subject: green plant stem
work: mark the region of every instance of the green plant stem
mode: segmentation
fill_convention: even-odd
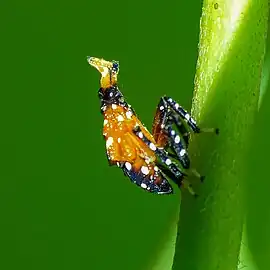
[[[248,187],[248,191],[247,218],[244,225],[239,260],[239,268],[240,270],[242,265],[247,270],[252,270],[265,269],[269,268],[269,248],[270,246],[268,234],[269,236],[269,196],[266,194],[270,187],[269,180],[265,175],[268,175],[268,169],[267,165],[268,161],[265,157],[270,150],[263,144],[270,138],[265,125],[269,118],[268,110],[264,108],[269,107],[269,99],[265,101],[265,97],[269,97],[270,85],[269,86],[270,66],[270,21],[268,16],[268,28],[266,44],[266,50],[262,72],[258,108],[259,112],[257,115],[254,127],[253,139],[260,143],[253,144],[250,151],[249,170],[249,176],[247,177]],[[254,179],[260,179],[260,184],[254,188]],[[250,246],[250,242],[255,239],[255,243]],[[255,200],[257,204],[253,204]],[[263,108],[260,107],[263,103]]]
[[[244,201],[246,191],[245,182],[246,163],[248,150],[251,144],[251,129],[258,106],[259,91],[266,37],[268,10],[268,0],[234,0],[212,1],[205,0],[202,11],[199,53],[195,83],[195,93],[193,103],[193,115],[201,127],[219,127],[220,135],[209,134],[195,135],[192,139],[189,151],[191,156],[192,166],[206,176],[205,184],[194,184],[194,188],[201,195],[196,200],[186,192],[182,192],[182,199],[175,255],[173,269],[212,270],[226,270],[237,269],[244,217],[246,209]]]

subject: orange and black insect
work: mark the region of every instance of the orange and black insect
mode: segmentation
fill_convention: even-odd
[[[106,145],[107,157],[110,165],[118,165],[130,179],[130,180],[142,188],[150,192],[160,194],[170,194],[174,191],[168,180],[169,176],[179,187],[183,185],[188,188],[191,194],[196,195],[186,178],[187,174],[183,171],[188,169],[202,180],[204,178],[194,169],[190,169],[190,163],[187,151],[188,140],[190,132],[199,133],[202,131],[197,125],[194,119],[175,101],[171,98],[165,96],[161,98],[157,108],[152,128],[152,135],[146,128],[139,119],[133,109],[125,100],[123,95],[120,91],[117,82],[117,75],[119,71],[119,63],[115,61],[108,61],[93,57],[88,57],[87,59],[90,65],[94,67],[101,73],[100,88],[98,92],[101,103],[101,111],[104,117],[103,135],[106,141]],[[218,131],[213,128],[206,131]],[[177,127],[177,131],[173,128],[173,124]],[[177,164],[180,163],[182,170]]]

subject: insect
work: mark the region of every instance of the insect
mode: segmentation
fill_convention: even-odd
[[[107,61],[103,59],[92,57],[87,57],[88,63],[95,68],[101,73],[100,86],[98,93],[101,103],[101,111],[104,117],[103,135],[106,141],[106,149],[108,161],[110,165],[116,165],[122,169],[125,175],[129,177],[131,181],[147,191],[158,194],[169,194],[173,193],[173,189],[168,180],[170,177],[179,187],[183,186],[188,189],[192,195],[197,196],[187,178],[188,174],[188,170],[203,181],[204,177],[199,174],[195,169],[191,169],[187,149],[190,132],[198,133],[203,132],[214,132],[218,133],[218,129],[200,129],[193,118],[175,101],[171,98],[166,96],[162,97],[157,107],[153,123],[151,134],[139,119],[132,107],[126,101],[118,86],[117,77],[119,70],[119,63],[116,61]],[[180,163],[182,169],[180,168],[178,163]]]

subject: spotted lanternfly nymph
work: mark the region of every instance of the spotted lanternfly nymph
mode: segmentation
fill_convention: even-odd
[[[150,192],[160,194],[170,194],[174,191],[168,180],[169,176],[177,185],[186,187],[192,195],[196,195],[187,179],[187,171],[191,172],[202,180],[203,178],[195,169],[191,169],[187,149],[188,141],[190,132],[199,133],[203,131],[215,131],[217,134],[217,129],[207,129],[203,130],[198,127],[194,119],[175,101],[171,98],[165,96],[161,98],[157,108],[152,128],[152,135],[146,128],[139,119],[133,109],[125,100],[123,95],[120,91],[117,82],[117,75],[119,71],[119,63],[115,61],[108,61],[93,57],[88,57],[87,59],[90,65],[94,67],[101,73],[100,88],[98,92],[101,103],[101,111],[104,117],[103,135],[106,141],[106,145],[107,157],[110,165],[118,165],[130,179],[130,180],[142,188]],[[172,127],[176,126],[177,130]]]

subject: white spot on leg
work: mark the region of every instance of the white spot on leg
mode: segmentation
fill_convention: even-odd
[[[117,107],[117,105],[116,104],[112,104],[112,108],[114,111]]]
[[[160,170],[159,169],[156,165],[154,168],[154,172],[155,170],[156,172]]]
[[[141,171],[144,175],[148,175],[149,171],[148,167],[144,166],[141,167]]]
[[[175,105],[175,109],[178,109],[179,108],[179,104],[177,102]]]
[[[156,150],[156,146],[152,143],[151,142],[149,146],[151,150],[155,151]]]
[[[107,141],[106,142],[106,148],[109,148],[113,143],[113,138],[112,137],[108,137]]]
[[[120,137],[117,139],[118,143],[122,142],[121,141],[121,138]]]
[[[170,159],[166,159],[165,163],[167,164],[165,165],[170,165],[172,163]]]
[[[186,120],[189,120],[190,119],[190,115],[188,114],[185,115]]]
[[[180,136],[178,134],[175,138],[174,142],[175,140],[175,144],[176,142],[178,144],[180,141]]]
[[[124,119],[122,115],[118,115],[117,118],[118,121],[120,122],[124,121]]]
[[[175,135],[175,131],[173,130],[171,130],[171,135]]]
[[[172,102],[172,98],[169,98],[168,101],[171,102]]]
[[[185,148],[184,150],[183,148],[180,152],[180,156],[184,156],[186,152]]]
[[[141,187],[145,189],[146,187],[147,189],[147,186],[144,182],[143,184],[142,182]]]
[[[141,138],[143,138],[143,133],[141,132],[138,133],[139,138],[143,139]]]
[[[196,124],[196,121],[192,118],[190,119],[193,124]]]
[[[126,169],[130,171],[132,167],[130,163],[129,162],[125,162],[125,165]]]

